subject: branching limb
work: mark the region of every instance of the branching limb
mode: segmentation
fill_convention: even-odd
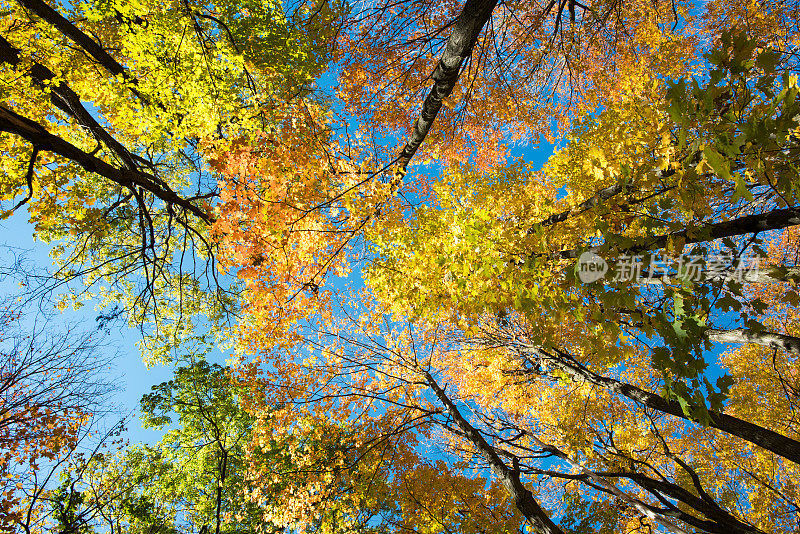
[[[38,146],[34,145],[29,160],[26,173],[24,179],[28,189],[27,195],[10,210],[14,212],[27,203],[33,197],[33,176],[35,163],[39,152]]]

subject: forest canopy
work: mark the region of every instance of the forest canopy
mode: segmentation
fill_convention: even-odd
[[[153,0],[0,0],[0,215],[8,228],[25,228],[50,255],[51,266],[7,261],[0,268],[0,531],[14,533],[208,534],[259,533],[383,534],[794,533],[800,531],[800,293],[800,5],[796,1],[568,0],[517,1]],[[111,328],[123,328],[148,366],[165,366],[172,374],[140,399],[136,422],[114,412],[113,354],[102,339]],[[132,422],[159,431],[156,442],[137,442],[126,429]],[[97,321],[59,327],[61,314],[82,309]],[[542,166],[534,159],[554,147]]]

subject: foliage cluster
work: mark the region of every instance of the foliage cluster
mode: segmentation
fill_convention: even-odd
[[[173,376],[141,399],[141,422],[163,432],[157,444],[126,444],[121,425],[99,434],[95,427],[102,392],[91,342],[4,336],[0,372],[0,529],[11,532],[206,534],[257,532],[384,533],[788,533],[800,530],[800,266],[800,28],[798,3],[594,0],[339,3],[335,0],[206,2],[0,0],[0,198],[6,219],[26,209],[37,239],[51,243],[56,269],[31,291],[34,298],[60,292],[60,308],[90,300],[141,330],[144,360],[173,366]],[[508,156],[517,144],[559,139],[559,146],[541,169]],[[587,282],[580,272],[587,253],[611,265],[605,279]],[[229,351],[225,366],[210,361],[215,345]],[[10,311],[0,313],[0,324],[20,320]]]

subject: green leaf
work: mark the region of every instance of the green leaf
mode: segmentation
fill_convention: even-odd
[[[766,73],[764,74],[771,74],[776,72],[776,68],[782,56],[780,52],[770,49],[763,49],[758,55],[756,59],[756,65]]]
[[[719,177],[726,180],[730,180],[731,178],[729,161],[725,158],[714,148],[709,146],[704,149],[703,154],[705,159]]]

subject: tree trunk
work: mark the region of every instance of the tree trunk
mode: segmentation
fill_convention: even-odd
[[[21,137],[42,151],[49,151],[77,163],[88,171],[93,172],[118,184],[132,190],[137,187],[147,191],[166,203],[181,207],[207,224],[213,223],[213,218],[207,213],[179,195],[164,184],[160,184],[158,179],[143,172],[117,168],[94,156],[81,150],[67,141],[50,133],[40,124],[1,106],[0,107],[0,131],[10,133]]]
[[[786,208],[784,209],[777,209],[767,213],[750,215],[728,221],[713,223],[698,228],[692,229],[690,234],[688,229],[649,238],[643,238],[641,244],[633,246],[619,252],[629,254],[664,248],[670,239],[681,239],[686,244],[701,243],[723,238],[781,229],[800,224],[800,208]],[[555,259],[577,259],[581,253],[588,251],[597,253],[603,251],[604,245],[583,249],[574,249],[562,250],[551,255]]]
[[[494,449],[476,429],[463,417],[458,409],[430,373],[425,372],[424,376],[428,384],[446,408],[449,414],[460,430],[472,443],[484,459],[488,462],[492,472],[500,481],[513,500],[516,507],[529,522],[536,534],[565,534],[550,518],[536,501],[532,494],[520,480],[519,471],[510,469],[505,464]]]
[[[737,329],[727,330],[712,329],[708,330],[706,334],[710,340],[722,343],[735,343],[740,344],[749,343],[757,345],[769,347],[775,349],[781,349],[793,354],[800,354],[800,338],[772,332],[757,332],[746,329],[741,328]]]
[[[549,366],[556,368],[577,380],[593,384],[662,412],[687,420],[692,420],[685,415],[678,401],[669,400],[629,384],[596,374],[577,362],[567,354],[557,350],[557,355],[552,355],[536,347],[517,343],[514,348],[527,356],[531,356],[536,360],[541,360]],[[736,436],[800,465],[800,442],[766,428],[714,410],[708,410],[711,427]]]
[[[490,18],[498,0],[467,0],[461,13],[455,23],[445,49],[431,77],[435,83],[424,100],[421,114],[414,124],[411,136],[403,148],[397,160],[400,169],[405,169],[426,137],[445,99],[451,94],[459,77],[463,61],[469,57],[483,27]]]

